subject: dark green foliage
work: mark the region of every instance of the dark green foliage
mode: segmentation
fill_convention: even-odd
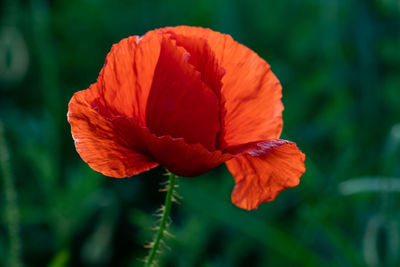
[[[266,59],[283,85],[284,123],[283,138],[295,141],[306,155],[307,170],[299,187],[282,192],[274,202],[262,204],[257,211],[247,212],[236,208],[229,200],[234,181],[223,165],[199,178],[179,178],[181,203],[172,207],[170,232],[176,237],[165,240],[171,249],[165,249],[159,261],[162,266],[400,266],[400,3],[396,0],[270,0],[233,0],[170,1],[152,0],[67,0],[52,1],[44,0],[5,0],[0,3],[0,117],[4,127],[4,136],[9,152],[10,177],[14,178],[20,225],[12,226],[7,218],[7,195],[2,176],[0,180],[0,266],[6,266],[9,256],[18,257],[10,246],[21,239],[20,260],[27,266],[141,266],[147,252],[143,245],[152,238],[155,219],[152,215],[166,197],[158,191],[164,170],[160,168],[126,179],[107,178],[91,170],[79,157],[75,150],[66,118],[67,104],[73,93],[86,88],[95,81],[111,45],[130,35],[141,35],[154,28],[184,24],[208,27],[231,35]],[[13,241],[8,229],[19,229],[19,239]]]

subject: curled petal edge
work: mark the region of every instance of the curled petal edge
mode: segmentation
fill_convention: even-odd
[[[93,93],[97,84],[93,84],[90,89],[76,92],[69,103],[69,111],[67,115],[68,120],[71,126],[71,131],[77,151],[83,160],[93,169],[107,176],[118,178],[129,177],[150,169],[155,167],[159,164],[149,157],[132,149],[128,143],[120,136],[115,134],[116,129],[114,124],[110,121],[102,117],[95,109],[91,108],[91,102],[94,98]]]
[[[255,143],[249,147],[245,153],[226,162],[228,169],[233,175],[236,184],[231,196],[233,203],[239,207],[248,210],[257,209],[259,204],[274,200],[277,195],[286,188],[297,186],[300,182],[300,178],[305,171],[305,166],[304,164],[305,156],[297,147],[295,143],[284,140],[278,139]]]

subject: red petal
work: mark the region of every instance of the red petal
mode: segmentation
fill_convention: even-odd
[[[187,143],[194,144],[199,143],[211,151],[215,151],[215,140],[220,127],[219,118],[220,113],[219,108],[219,99],[210,87],[201,80],[201,74],[196,70],[194,66],[188,63],[190,55],[181,47],[176,46],[175,41],[163,36],[160,54],[147,104],[146,115],[146,124],[150,131],[158,136],[163,136],[167,135],[176,138],[184,138]]]
[[[120,131],[120,135],[125,137],[134,148],[143,144],[147,147],[142,153],[149,153],[153,159],[162,165],[176,175],[188,177],[200,175],[208,171],[233,157],[229,154],[224,154],[220,151],[209,152],[202,144],[189,144],[182,138],[173,138],[169,136],[163,136],[159,137],[151,133],[148,128],[140,126],[136,120],[131,118],[119,118],[112,121]],[[131,136],[135,136],[134,140]]]
[[[279,192],[289,187],[293,187],[298,185],[300,177],[305,171],[304,161],[305,156],[297,147],[295,143],[283,140],[272,140],[252,144],[247,149],[246,153],[238,157],[232,159],[226,162],[227,167],[234,177],[236,185],[232,193],[232,202],[241,208],[249,210],[257,208],[259,204],[265,202],[273,200]]]
[[[91,168],[104,174],[105,175],[119,178],[131,176],[150,169],[158,165],[158,164],[148,157],[135,151],[118,132],[118,130],[112,122],[103,118],[96,110],[92,109],[90,105],[96,97],[97,89],[97,85],[93,84],[89,89],[75,93],[69,104],[68,120],[71,126],[71,130],[75,143],[76,148],[82,159],[89,164]]]
[[[221,80],[225,73],[225,70],[219,66],[215,55],[208,44],[207,39],[203,38],[192,38],[181,35],[176,34],[172,31],[168,34],[171,34],[171,39],[176,40],[176,44],[183,47],[190,55],[189,61],[188,62],[194,66],[201,73],[201,77],[202,81],[209,85],[216,95],[220,97],[222,84]]]
[[[220,143],[222,149],[226,147],[261,140],[275,139],[279,137],[281,132],[283,123],[281,118],[283,107],[281,100],[281,86],[278,80],[270,70],[270,66],[254,52],[248,48],[236,42],[228,35],[197,27],[180,26],[163,30],[170,31],[189,37],[206,38],[220,65],[227,72],[222,79],[223,86],[222,89],[222,95],[225,101],[225,113]]]
[[[160,51],[161,35],[158,31],[151,31],[142,37],[134,36],[122,40],[117,44],[113,46],[107,57],[103,68],[97,80],[99,100],[102,106],[107,110],[109,118],[121,116],[136,117],[143,126],[145,122],[145,112],[148,96],[151,86],[155,69]]]

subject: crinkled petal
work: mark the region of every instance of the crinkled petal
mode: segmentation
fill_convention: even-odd
[[[219,97],[221,93],[222,82],[221,79],[225,74],[225,70],[219,65],[214,53],[208,43],[206,38],[198,37],[189,37],[182,35],[177,34],[172,31],[167,33],[171,35],[171,39],[176,40],[176,44],[184,48],[190,55],[188,62],[196,68],[200,72],[202,81],[209,85],[214,92]]]
[[[142,37],[134,36],[122,40],[113,46],[107,57],[105,63],[97,81],[98,94],[100,103],[108,112],[107,117],[111,119],[119,116],[136,117],[143,126],[145,122],[145,113],[147,101],[151,86],[160,51],[162,34],[158,31],[150,31]]]
[[[148,99],[146,111],[146,125],[150,131],[158,136],[170,136],[174,138],[183,138],[190,144],[200,143],[210,151],[215,151],[215,140],[220,127],[219,118],[220,113],[219,108],[219,99],[210,86],[201,80],[201,74],[193,65],[188,62],[191,55],[182,47],[176,45],[176,41],[171,39],[163,35],[159,59],[155,70],[153,83],[151,89]]]
[[[138,152],[119,134],[119,131],[112,122],[102,117],[96,110],[91,107],[91,103],[96,100],[97,85],[93,84],[89,89],[78,92],[73,96],[69,104],[68,120],[71,126],[71,130],[75,143],[76,149],[83,160],[93,169],[106,175],[119,178],[131,176],[150,169],[159,165],[149,157]]]
[[[126,137],[133,147],[141,146],[139,145],[143,143],[146,147],[143,151],[144,154],[149,153],[154,160],[159,163],[173,173],[180,176],[189,177],[200,175],[210,170],[233,157],[231,154],[224,154],[220,151],[215,151],[211,152],[201,144],[189,144],[182,138],[174,138],[170,136],[157,136],[151,132],[148,128],[139,125],[139,124],[134,118],[119,118],[112,121],[118,129],[125,129],[124,131],[120,131],[120,135]],[[129,140],[130,133],[135,133],[136,139],[129,141]]]
[[[249,210],[257,208],[260,203],[271,201],[284,189],[298,185],[301,176],[305,171],[305,166],[304,164],[305,156],[297,147],[295,143],[283,140],[269,140],[271,141],[258,142],[248,145],[247,148],[242,147],[242,151],[247,151],[239,156],[227,161],[226,164],[233,176],[236,184],[232,193],[232,202],[241,208]]]
[[[224,115],[220,137],[220,148],[223,149],[227,147],[260,140],[275,139],[279,137],[283,126],[282,117],[283,106],[281,100],[281,86],[278,80],[271,71],[269,65],[253,51],[235,41],[228,35],[223,34],[206,29],[197,27],[179,26],[180,27],[167,28],[163,31],[172,31],[178,34],[189,37],[206,38],[220,65],[226,72],[222,80],[223,85],[222,92],[224,102]]]

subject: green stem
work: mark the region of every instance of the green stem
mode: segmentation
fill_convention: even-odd
[[[174,190],[176,182],[176,178],[175,174],[171,173],[169,175],[169,180],[167,186],[167,195],[166,195],[164,207],[162,209],[162,213],[160,225],[153,241],[150,252],[145,262],[145,267],[153,266],[152,264],[159,249],[160,243],[163,237],[166,230],[168,224],[168,220],[172,204],[174,197]]]
[[[17,204],[17,194],[14,186],[12,173],[11,168],[9,162],[9,153],[6,144],[2,122],[0,120],[0,173],[3,179],[4,192],[5,200],[5,213],[8,233],[9,237],[9,241],[8,262],[7,266],[14,267],[18,267],[22,266],[21,253],[21,243],[19,233],[19,212]]]

